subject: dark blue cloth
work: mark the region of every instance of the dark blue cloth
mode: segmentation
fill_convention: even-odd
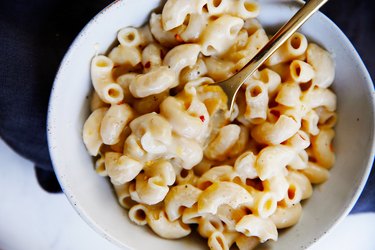
[[[35,172],[39,182],[43,188],[51,192],[57,192],[61,190],[55,177],[48,151],[46,135],[46,117],[49,97],[55,74],[62,59],[69,46],[77,34],[92,17],[111,2],[110,0],[93,1],[89,0],[80,1],[66,0],[16,0],[8,1],[0,0],[0,115],[0,137],[12,148],[21,155],[35,163],[36,167]]]
[[[97,13],[111,2],[110,0],[83,0],[79,1],[67,0],[16,0],[10,1],[0,0],[0,137],[19,154],[35,163],[36,169],[35,173],[41,186],[49,192],[59,192],[60,188],[53,172],[48,150],[46,136],[46,118],[48,101],[51,87],[59,64],[72,41],[85,24]],[[375,73],[375,54],[372,44],[375,39],[375,29],[374,10],[371,0],[332,0],[321,10],[337,23],[359,51],[373,78]],[[352,212],[375,211],[375,179],[373,170],[364,192]]]

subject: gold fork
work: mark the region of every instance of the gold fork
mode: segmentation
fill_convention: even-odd
[[[253,59],[248,62],[240,71],[231,77],[226,80],[216,83],[218,85],[222,88],[228,97],[228,106],[230,111],[232,111],[236,95],[238,91],[244,82],[267,60],[285,41],[293,35],[300,26],[305,22],[321,7],[329,0],[309,0],[285,25],[281,27],[278,31],[262,49],[255,55]]]

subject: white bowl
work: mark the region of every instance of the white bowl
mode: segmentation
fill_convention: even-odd
[[[115,40],[117,31],[124,26],[139,26],[145,23],[151,12],[163,2],[158,0],[140,0],[134,1],[124,0],[115,2],[97,15],[82,31],[71,46],[62,63],[55,80],[49,105],[48,122],[48,142],[55,171],[63,190],[71,203],[84,220],[105,238],[118,245],[126,248],[163,250],[170,249],[206,249],[206,242],[191,237],[180,240],[165,240],[158,237],[145,227],[136,226],[130,222],[125,212],[118,204],[109,182],[94,172],[92,159],[87,153],[81,137],[83,124],[89,113],[88,96],[92,90],[90,79],[90,61],[96,52],[105,53]],[[374,156],[374,89],[370,76],[357,53],[349,41],[336,25],[321,13],[317,13],[303,26],[302,31],[310,40],[320,44],[333,54],[336,62],[336,78],[333,86],[338,98],[338,112],[339,118],[336,130],[335,146],[338,160],[331,172],[331,177],[326,183],[315,188],[313,197],[303,204],[303,217],[297,225],[281,233],[278,242],[270,244],[270,249],[301,249],[306,248],[319,239],[349,212],[362,190],[369,173]],[[287,21],[300,6],[300,4],[281,1],[261,2],[262,11],[259,19],[265,27],[272,31]]]

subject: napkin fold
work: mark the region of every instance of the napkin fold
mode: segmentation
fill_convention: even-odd
[[[67,0],[35,0],[31,1],[21,0],[14,1],[0,1],[0,122],[0,137],[19,154],[35,163],[35,173],[41,187],[50,192],[60,192],[61,190],[54,173],[48,150],[46,135],[46,120],[48,103],[50,92],[59,64],[72,41],[88,21],[111,2],[110,0],[83,0],[79,1]],[[375,41],[375,23],[371,0],[348,0],[346,1],[331,1],[321,10],[326,14],[339,26],[354,44],[361,55],[370,72],[374,77],[375,69],[375,56],[371,41]],[[352,212],[358,212],[375,211],[375,175],[373,170],[365,189]]]

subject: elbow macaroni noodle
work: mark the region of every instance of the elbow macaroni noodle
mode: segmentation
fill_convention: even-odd
[[[303,34],[295,33],[239,90],[233,114],[228,113],[226,94],[214,82],[226,79],[242,68],[268,41],[268,36],[256,18],[259,13],[259,4],[252,0],[167,0],[161,14],[152,13],[148,24],[141,28],[127,27],[120,30],[117,37],[119,44],[110,51],[108,55],[96,55],[91,62],[91,76],[94,89],[90,108],[92,112],[83,126],[83,141],[90,155],[95,157],[95,169],[98,174],[108,177],[113,185],[120,205],[129,210],[128,215],[131,221],[140,226],[148,225],[157,235],[169,239],[185,237],[191,233],[191,224],[196,224],[198,233],[207,240],[210,249],[220,250],[229,249],[235,245],[241,250],[249,250],[268,240],[278,240],[278,230],[297,224],[303,210],[300,202],[313,196],[313,185],[325,182],[335,161],[335,156],[332,144],[335,135],[334,126],[337,120],[336,109],[336,95],[329,88],[334,80],[335,66],[331,55],[317,44],[309,43]]]

